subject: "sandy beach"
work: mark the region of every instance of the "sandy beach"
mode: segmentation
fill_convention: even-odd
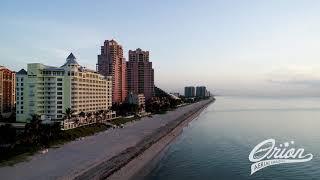
[[[154,115],[151,117],[145,117],[138,121],[126,124],[124,129],[111,129],[89,137],[80,140],[67,143],[58,148],[50,148],[47,154],[37,154],[29,158],[29,161],[19,163],[13,166],[0,168],[1,179],[9,179],[7,180],[20,179],[28,180],[35,179],[84,179],[87,172],[92,177],[97,180],[98,178],[111,176],[103,171],[99,171],[99,166],[104,168],[104,163],[109,162],[119,157],[132,160],[132,157],[126,157],[126,154],[118,155],[128,150],[133,153],[132,148],[141,147],[138,143],[151,141],[147,139],[154,133],[159,131],[167,125],[177,121],[177,117],[180,117],[206,105],[210,101],[202,101],[197,103],[181,107],[174,111],[170,111],[165,114],[158,115]],[[107,165],[114,167],[119,166],[119,162],[114,160],[114,164],[107,163]],[[123,168],[128,163],[126,162],[121,162],[120,164]],[[164,134],[159,133],[159,138],[165,137]],[[115,172],[120,169],[112,169],[111,172]],[[115,173],[113,177],[117,177]]]
[[[148,164],[151,161],[162,151],[182,132],[184,128],[206,108],[206,106],[203,107],[203,108],[190,116],[170,132],[155,143],[141,154],[140,155],[136,157],[123,167],[119,170],[107,178],[107,179],[112,180],[129,180],[133,178],[134,176],[134,179],[141,179],[140,177],[144,175],[144,174],[140,175],[139,172],[145,168]]]

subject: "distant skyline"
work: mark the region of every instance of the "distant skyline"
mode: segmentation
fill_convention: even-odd
[[[0,64],[16,71],[26,67],[27,63],[38,62],[49,65],[61,66],[70,52],[77,56],[78,63],[94,70],[103,40],[114,39],[124,47],[124,56],[128,61],[128,51],[138,48],[150,51],[150,56],[155,72],[155,85],[171,92],[178,91],[182,94],[184,86],[195,85],[206,85],[210,91],[225,95],[255,95],[272,96],[276,95],[303,96],[320,96],[320,23],[320,1],[310,0],[273,0],[267,1],[233,0],[173,1],[169,0],[157,1],[138,0],[134,1],[96,1],[77,0],[63,1],[25,1],[1,0],[0,5]]]

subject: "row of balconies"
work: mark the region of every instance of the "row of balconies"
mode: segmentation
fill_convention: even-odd
[[[97,89],[101,88],[99,89],[105,89],[108,88],[106,89],[112,88],[111,84],[102,86],[97,86],[85,84],[71,84],[72,89],[73,88],[86,87]]]
[[[89,97],[98,97],[105,96],[103,97],[110,96],[111,96],[111,93],[108,94],[104,93],[92,93],[78,92],[72,92],[72,95],[78,97],[82,96],[83,97],[89,96],[87,97],[91,96]]]
[[[108,97],[104,96],[72,96],[71,99],[105,99]]]
[[[97,80],[83,79],[72,79],[72,82],[79,82],[90,83],[101,84],[105,84],[111,81],[99,80],[101,79]]]
[[[100,104],[102,103],[106,103],[108,101],[104,100],[99,100],[95,101],[72,101],[73,104],[86,104],[84,103],[88,104],[93,103],[99,104],[100,102]]]
[[[112,97],[111,96],[109,97],[101,96],[100,98],[96,98],[84,97],[78,97],[72,96],[71,99],[90,99],[94,100],[99,99],[105,100],[106,99],[111,99]]]
[[[77,104],[73,104],[74,107],[79,108],[88,108],[92,107],[92,108],[96,107],[100,107],[101,106],[105,107],[108,105],[105,103],[101,104],[95,104],[89,105]]]
[[[76,90],[91,91],[111,91],[112,88],[104,88],[106,87],[100,88],[84,88],[72,86],[72,90]]]
[[[81,108],[73,107],[71,108],[79,112],[88,112],[93,111],[104,110],[109,109],[105,106],[99,106],[101,107],[91,108]]]

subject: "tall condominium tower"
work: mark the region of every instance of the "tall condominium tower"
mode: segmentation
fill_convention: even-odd
[[[196,96],[199,97],[206,97],[207,95],[207,91],[205,86],[197,86],[196,89]]]
[[[60,67],[47,66],[39,63],[28,64],[28,71],[22,70],[17,73],[17,82],[19,82],[17,88],[18,94],[17,92],[18,105],[16,111],[17,121],[24,122],[34,114],[40,115],[43,120],[62,120],[66,109],[70,108],[74,113],[76,115],[82,112],[86,113],[96,112],[102,110],[109,110],[112,104],[112,86],[111,77],[106,77],[92,70],[86,69],[78,64],[72,52],[67,58],[65,64]]]
[[[101,74],[105,76],[112,76],[112,83],[113,89],[112,94],[113,102],[116,103],[120,103],[124,101],[127,95],[127,90],[126,69],[126,64],[125,59],[123,56],[123,50],[122,46],[118,44],[115,40],[106,40],[103,46],[101,46],[101,54],[99,55],[98,56],[97,71]]]
[[[129,53],[129,60],[127,63],[127,75],[128,87],[128,91],[136,94],[140,94],[143,93],[145,97],[146,101],[154,96],[154,70],[152,67],[152,62],[149,61],[149,51],[143,51],[139,48],[134,51],[130,50]]]
[[[14,109],[16,100],[15,95],[15,87],[16,83],[15,78],[15,72],[12,71],[8,69],[3,66],[0,66],[0,114],[4,116],[10,115],[13,110]]]
[[[187,86],[189,87],[185,87],[184,93],[185,97],[194,97],[195,95],[195,87],[193,86]]]

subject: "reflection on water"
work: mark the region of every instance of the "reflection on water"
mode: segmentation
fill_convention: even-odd
[[[320,161],[319,157],[320,147],[320,98],[275,98],[241,97],[218,97],[215,103],[211,105],[194,121],[190,125],[172,145],[168,149],[145,179],[155,180],[159,179],[182,180],[194,179],[198,180],[209,179],[227,180],[234,179],[240,180],[251,179],[273,179],[277,180],[282,179],[320,179]],[[276,139],[277,144],[293,140],[297,148],[303,147],[307,153],[312,153],[314,157],[310,162],[293,164],[281,164],[265,168],[250,176],[250,167],[251,163],[247,158],[252,149],[260,142],[270,138]]]

